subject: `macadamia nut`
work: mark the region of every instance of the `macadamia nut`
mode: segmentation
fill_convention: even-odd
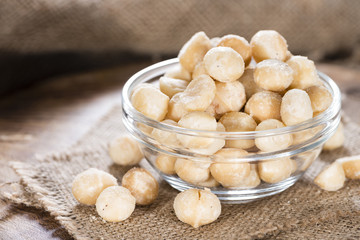
[[[265,160],[259,163],[258,164],[258,169],[261,180],[268,183],[277,183],[283,180],[284,180],[290,176],[294,170],[294,162],[290,159],[287,157],[283,158],[282,158],[275,160]]]
[[[204,65],[207,72],[210,76],[217,80],[221,82],[231,82],[236,80],[242,76],[245,67],[243,59],[240,54],[231,48],[227,47],[216,47],[209,50],[204,57]]]
[[[249,67],[245,69],[244,73],[239,79],[239,80],[243,85],[245,89],[246,97],[247,101],[251,96],[258,92],[264,91],[264,89],[263,89],[256,84],[254,80],[254,68],[249,68]]]
[[[225,144],[225,139],[221,138],[214,138],[214,139],[210,145],[204,148],[192,148],[190,149],[191,151],[199,154],[210,155],[214,154],[215,153],[222,148]],[[224,131],[226,131],[224,126],[219,122],[218,121],[216,131],[226,132]]]
[[[313,117],[313,112],[310,99],[308,95],[305,91],[298,89],[293,89],[286,92],[282,99],[281,108],[280,112],[282,121],[288,126],[297,124],[305,121]]]
[[[241,182],[237,184],[236,189],[248,189],[257,187],[261,182],[261,180],[260,180],[256,164],[250,164],[250,172],[248,176]]]
[[[256,122],[260,122],[269,119],[274,119],[281,120],[280,111],[281,107],[282,97],[277,93],[276,93],[269,91],[263,91],[261,92],[255,93],[248,101],[245,106],[245,112],[249,114]]]
[[[306,89],[311,101],[311,105],[314,113],[317,112],[322,112],[326,110],[331,104],[332,100],[332,97],[328,90],[325,87],[321,86],[313,86]]]
[[[166,116],[166,118],[168,118],[176,122],[180,120],[180,118],[187,114],[189,112],[185,109],[185,105],[183,101],[182,102],[183,93],[177,93],[170,99],[168,107],[168,112]]]
[[[360,179],[360,155],[355,156],[347,157],[346,157],[335,160],[341,164],[347,178],[352,179]]]
[[[340,147],[344,145],[345,138],[344,133],[344,127],[342,123],[343,122],[340,122],[334,134],[327,140],[323,146],[323,149],[326,150],[333,150]]]
[[[189,81],[191,81],[191,73],[183,68],[181,65],[176,65],[176,66],[165,73],[164,76],[166,77],[178,79]]]
[[[227,132],[248,131],[254,131],[257,125],[255,121],[252,117],[245,113],[241,112],[230,112],[224,114],[219,121],[223,124]],[[234,148],[247,149],[253,147],[255,144],[253,139],[243,139],[239,140],[226,140],[226,142],[225,146],[229,148]]]
[[[336,191],[343,187],[345,180],[345,174],[342,165],[338,162],[333,162],[332,164],[325,169],[316,177],[314,181],[316,185],[317,185],[321,188],[327,191]]]
[[[129,136],[124,135],[116,138],[109,144],[109,154],[114,163],[121,165],[134,165],[139,163],[143,157],[143,154],[140,147],[138,142]]]
[[[318,77],[316,69],[314,62],[310,60],[306,57],[300,56],[292,56],[286,63],[293,69],[294,73],[294,78],[290,86],[290,88],[306,89],[307,88],[315,85],[319,85],[320,83],[319,77]]]
[[[194,70],[192,74],[192,78],[194,79],[200,76],[201,75],[206,74],[204,75],[208,75],[208,73],[206,71],[205,66],[203,61],[201,62],[196,65]]]
[[[162,172],[169,175],[174,174],[175,174],[175,167],[176,157],[175,157],[168,155],[163,154],[159,154],[156,159],[155,162],[155,166]]]
[[[173,207],[176,215],[179,220],[192,226],[197,229],[200,226],[208,224],[216,220],[220,216],[221,212],[221,204],[219,200],[216,195],[207,190],[189,189],[178,194],[175,199]]]
[[[215,180],[211,175],[210,178],[207,180],[203,182],[200,182],[196,184],[198,186],[210,188],[219,186],[221,184]]]
[[[111,222],[118,222],[122,221],[126,219],[131,215],[135,208],[135,198],[131,194],[129,190],[123,187],[119,186],[113,186],[107,188],[103,191],[101,193],[98,198],[96,202],[96,209],[99,215],[105,220]]]
[[[255,145],[262,151],[266,152],[277,151],[285,149],[289,147],[292,143],[292,135],[290,134],[282,134],[274,136],[268,137],[255,138]],[[269,119],[262,122],[257,126],[255,130],[258,131],[280,128],[285,127],[283,123],[278,120],[274,119]]]
[[[151,133],[151,136],[160,143],[169,146],[179,146],[180,143],[179,142],[176,137],[177,134],[174,132],[170,130],[163,130],[156,128],[154,128]],[[174,121],[169,119],[166,119],[162,121],[162,123],[173,126],[177,126],[178,125],[177,122]]]
[[[156,179],[146,170],[142,168],[132,168],[123,176],[122,181],[122,186],[128,189],[135,198],[136,200],[136,204],[143,205],[148,205],[154,202],[158,195],[159,189],[159,185]]]
[[[233,49],[241,55],[243,59],[246,66],[250,63],[251,59],[251,47],[249,43],[245,38],[235,35],[230,34],[224,36],[220,39],[218,45],[216,46],[229,47]]]
[[[257,64],[254,73],[254,80],[257,85],[262,88],[266,90],[275,91],[283,91],[289,87],[293,80],[293,71],[291,67],[287,64],[279,60],[273,59],[267,59]]]
[[[188,81],[184,80],[167,77],[161,77],[159,81],[160,90],[170,98],[177,93],[182,92],[184,91],[189,83]]]
[[[210,171],[209,169],[210,163],[201,162],[197,162],[193,161],[195,160],[178,158],[176,161],[175,166],[175,171],[180,178],[185,181],[196,185],[203,182],[207,181],[210,177]]]
[[[104,189],[109,187],[118,185],[115,177],[110,174],[95,168],[91,168],[81,173],[76,176],[72,183],[72,192],[74,196],[77,201],[83,204],[90,205],[94,205],[99,195]]]
[[[277,32],[272,30],[261,30],[256,33],[252,38],[250,42],[251,47],[252,55],[256,62],[260,62],[266,59],[276,59],[282,61],[286,60],[287,52],[287,43],[284,37]]]
[[[187,71],[192,72],[197,64],[203,60],[203,58],[208,51],[212,46],[210,40],[204,32],[199,32],[195,34],[194,34],[188,42],[184,45],[180,51],[178,56],[180,63]]]
[[[246,151],[241,149],[227,148],[223,148],[215,154],[216,158],[216,162],[211,165],[210,170],[212,176],[220,183],[225,187],[237,187],[242,184],[247,177],[249,177],[250,171],[250,164],[245,162],[243,163],[236,163],[232,162],[239,158],[243,157],[247,155]]]
[[[134,108],[146,116],[150,118],[155,120],[160,121],[164,119],[168,110],[169,97],[161,92],[159,89],[152,87],[143,87],[135,89],[131,96],[131,101]]]

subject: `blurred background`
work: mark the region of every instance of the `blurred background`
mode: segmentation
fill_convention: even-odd
[[[0,95],[8,94],[22,88],[31,86],[43,80],[67,74],[117,66],[126,63],[148,60],[155,61],[176,56],[182,45],[197,31],[205,31],[210,38],[232,33],[242,36],[250,41],[252,35],[262,29],[275,29],[287,39],[290,51],[294,54],[306,55],[317,62],[334,62],[335,64],[358,68],[360,64],[360,0],[304,0],[290,1],[270,0],[258,1],[236,0],[215,1],[207,0],[159,0],[155,1],[147,0],[1,0],[0,5],[0,78],[1,84]]]

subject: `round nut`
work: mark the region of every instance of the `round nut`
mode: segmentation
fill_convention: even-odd
[[[189,81],[191,81],[191,73],[185,69],[179,64],[180,65],[177,65],[173,68],[166,72],[164,75],[166,77],[178,79]]]
[[[344,145],[345,138],[344,133],[344,127],[342,123],[340,122],[334,134],[327,140],[323,146],[323,150],[333,150],[340,147]]]
[[[105,189],[99,196],[96,202],[96,209],[99,215],[105,220],[111,222],[117,222],[122,221],[126,219],[131,215],[135,208],[135,198],[131,194],[129,190],[123,187],[119,186],[113,186]]]
[[[286,157],[287,158],[282,158],[275,160],[265,160],[259,163],[258,164],[258,168],[260,177],[264,182],[271,183],[277,183],[283,180],[284,180],[290,176],[294,170],[294,162],[290,159]]]
[[[173,207],[176,215],[179,220],[192,226],[196,228],[203,225],[208,224],[214,221],[218,218],[221,213],[221,204],[219,200],[216,195],[207,190],[191,189],[182,192],[177,195],[174,201]]]
[[[188,81],[184,80],[167,77],[161,77],[159,81],[160,90],[170,98],[177,93],[185,91],[186,88],[189,83]]]
[[[246,99],[250,99],[251,96],[258,92],[264,91],[265,90],[261,88],[255,83],[254,78],[254,68],[249,68],[249,67],[245,69],[244,73],[239,79],[239,80],[243,85],[245,89],[246,97]]]
[[[305,90],[309,96],[311,101],[311,105],[314,113],[317,113],[325,111],[331,104],[332,100],[332,97],[328,90],[324,87],[322,86],[313,86],[311,87],[310,87]]]
[[[204,57],[204,62],[205,68],[208,74],[215,79],[221,82],[230,82],[235,81],[240,78],[244,71],[244,62],[240,54],[231,48],[227,47],[216,47],[209,50]]]
[[[175,167],[176,157],[175,157],[168,155],[163,154],[159,154],[155,161],[155,166],[162,172],[169,175],[177,173],[175,171]]]
[[[203,182],[207,181],[210,177],[209,163],[198,162],[192,161],[194,160],[178,158],[175,163],[175,171],[180,178],[185,181],[196,185]]]
[[[136,200],[136,204],[143,205],[148,205],[154,202],[158,195],[159,189],[159,185],[156,179],[146,170],[142,168],[132,168],[123,176],[122,181],[122,186],[128,189],[135,198]]]
[[[306,57],[300,56],[292,56],[286,63],[292,68],[294,72],[293,79],[292,84],[291,82],[290,88],[305,89],[312,86],[316,85],[320,85],[321,83],[317,74],[316,68],[314,62],[310,60]]]
[[[120,136],[113,140],[109,145],[109,154],[114,163],[121,165],[134,165],[139,163],[143,157],[143,154],[140,147],[138,142],[129,136]]]
[[[192,74],[192,78],[194,79],[200,76],[201,75],[206,74],[204,75],[208,75],[208,73],[206,71],[205,66],[203,61],[202,61],[196,65],[193,73]]]
[[[281,107],[282,97],[277,93],[276,93],[269,91],[263,91],[261,92],[255,93],[248,101],[245,106],[245,112],[249,114],[256,122],[261,122],[268,119],[274,119],[281,120],[280,111]]]
[[[346,178],[353,179],[360,179],[360,155],[355,155],[357,156],[346,157],[338,159],[335,161],[339,162],[344,170]]]
[[[226,35],[221,38],[217,46],[228,47],[232,48],[233,49],[241,55],[243,59],[246,66],[250,63],[251,59],[251,47],[248,41],[244,38],[237,35],[235,35],[229,34],[231,35]]]
[[[151,133],[151,136],[160,143],[164,145],[171,146],[179,146],[180,143],[178,141],[176,137],[177,134],[175,132],[166,130],[162,130],[157,128],[154,128]],[[177,126],[178,125],[177,122],[174,121],[170,119],[166,119],[162,121],[162,123],[173,126]]]
[[[343,187],[345,180],[346,180],[344,171],[342,166],[343,165],[338,162],[333,162],[332,164],[325,169],[315,178],[314,183],[320,187],[321,188],[327,191],[336,191]]]
[[[103,190],[108,187],[118,185],[115,177],[110,174],[100,170],[93,168],[91,168],[81,173],[76,176],[72,183],[72,193],[76,200],[82,204],[91,205],[95,204],[98,197]]]
[[[176,94],[170,99],[168,107],[168,112],[166,116],[166,118],[170,119],[176,122],[180,120],[181,118],[182,117],[188,113],[189,112],[185,109],[185,105],[183,101],[182,102],[183,97],[183,93],[181,92]]]

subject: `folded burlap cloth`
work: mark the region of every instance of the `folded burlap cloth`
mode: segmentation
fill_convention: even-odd
[[[222,212],[218,220],[208,225],[195,229],[177,219],[173,210],[173,200],[178,192],[170,187],[166,182],[160,180],[160,190],[158,199],[151,206],[137,206],[130,218],[122,222],[116,223],[105,222],[97,214],[94,206],[87,206],[77,203],[71,193],[71,183],[75,175],[92,166],[109,172],[120,180],[128,168],[114,165],[108,155],[106,146],[107,142],[124,131],[121,121],[121,106],[116,106],[73,147],[68,151],[45,156],[32,163],[12,162],[12,166],[20,177],[21,181],[14,192],[5,194],[6,198],[14,202],[45,209],[58,220],[75,239],[250,239],[257,238],[280,239],[360,239],[360,185],[358,181],[347,181],[344,187],[336,192],[327,192],[320,189],[312,183],[312,178],[324,167],[335,159],[339,157],[360,153],[360,131],[359,126],[349,120],[345,120],[345,127],[346,141],[344,147],[331,152],[324,152],[308,171],[305,176],[292,187],[284,192],[268,198],[245,204],[235,205],[222,204]],[[141,165],[148,167],[144,160]]]

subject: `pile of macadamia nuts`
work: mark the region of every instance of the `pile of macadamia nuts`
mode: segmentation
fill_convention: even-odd
[[[294,56],[289,52],[286,39],[274,30],[263,30],[256,33],[249,43],[245,38],[235,35],[229,35],[211,39],[203,32],[196,33],[180,50],[178,57],[180,64],[167,72],[159,80],[159,87],[153,84],[140,84],[133,90],[130,99],[134,108],[151,119],[173,126],[197,130],[232,132],[261,131],[292,126],[308,120],[325,111],[332,104],[332,96],[319,78],[314,62],[303,56]],[[312,163],[304,162],[303,166],[297,166],[297,162],[288,157],[255,163],[225,163],[230,159],[241,158],[251,154],[280,151],[310,139],[321,129],[310,129],[306,131],[261,138],[228,140],[219,138],[198,137],[164,131],[154,128],[138,127],[160,143],[185,149],[194,153],[211,156],[213,161],[201,162],[186,158],[179,158],[169,155],[159,154],[153,164],[164,174],[175,174],[183,180],[194,185],[210,188],[220,186],[227,188],[255,188],[262,182],[273,184],[285,180],[298,169],[305,170]]]

